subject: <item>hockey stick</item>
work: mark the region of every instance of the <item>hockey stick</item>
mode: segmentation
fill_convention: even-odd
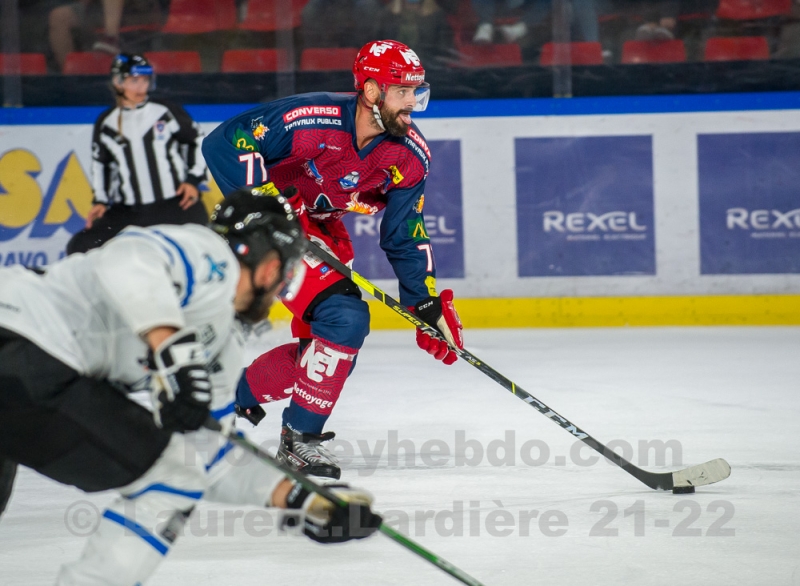
[[[306,489],[319,495],[340,507],[347,508],[348,503],[329,489],[312,481],[308,476],[287,466],[253,443],[234,431],[226,433],[214,418],[209,417],[205,423],[205,427],[220,434],[228,440],[250,453],[263,462],[277,469]],[[469,586],[483,586],[483,584],[462,570],[400,533],[385,524],[381,523],[379,530],[391,539],[432,564],[461,582]]]
[[[685,492],[693,491],[693,487],[706,485],[718,482],[728,477],[731,471],[729,464],[721,458],[673,472],[656,473],[643,470],[611,450],[484,362],[480,360],[467,350],[450,346],[453,351],[460,357],[506,389],[604,456],[652,489]],[[433,327],[422,321],[404,306],[322,248],[316,242],[308,241],[308,252],[342,274],[425,333],[446,342],[443,336]]]

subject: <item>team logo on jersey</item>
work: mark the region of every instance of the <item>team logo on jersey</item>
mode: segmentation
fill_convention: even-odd
[[[333,210],[334,208],[331,201],[326,194],[320,193],[317,197],[315,201],[313,206],[308,210],[311,212],[327,212]]]
[[[423,193],[419,198],[414,206],[414,211],[415,209],[416,213],[422,213],[424,206],[424,202],[425,198]]]
[[[258,141],[263,140],[269,130],[269,128],[263,124],[262,120],[264,116],[251,120],[251,130],[254,138]]]
[[[408,230],[408,234],[414,241],[425,240],[430,240],[425,227],[422,217],[417,218],[407,220]]]
[[[377,207],[359,201],[360,192],[351,193],[350,200],[347,205],[346,210],[352,212],[369,215],[374,215],[379,211]]]
[[[344,190],[356,189],[360,176],[359,172],[354,171],[342,178],[338,180],[340,185]]]
[[[166,137],[165,131],[166,129],[166,122],[162,120],[158,120],[154,125],[155,135],[156,140],[164,140]]]
[[[392,177],[389,171],[384,169],[386,176],[382,184],[379,185],[380,191],[382,194],[386,194],[392,184]]]
[[[397,166],[393,165],[389,167],[391,175],[392,182],[396,185],[403,181],[404,177],[400,172]]]
[[[209,263],[209,273],[206,282],[210,282],[215,280],[224,281],[225,277],[225,271],[227,267],[227,261],[216,262],[210,255],[206,254],[203,256]]]
[[[319,184],[323,184],[323,176],[319,172],[313,159],[303,164],[303,167],[307,174],[315,180]]]
[[[233,144],[238,150],[253,151],[259,150],[252,136],[243,131],[241,128],[237,128],[234,134],[232,141]]]

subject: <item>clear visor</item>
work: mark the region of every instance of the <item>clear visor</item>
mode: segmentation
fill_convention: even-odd
[[[430,95],[430,85],[424,81],[421,85],[414,89],[414,93],[416,101],[413,111],[417,111],[420,112],[426,110],[429,101]]]
[[[304,280],[306,272],[306,266],[302,259],[302,257],[291,262],[286,268],[283,282],[277,294],[280,299],[288,301],[292,301],[296,296]]]
[[[148,91],[156,90],[156,77],[155,72],[152,66],[133,66],[130,71],[130,72],[124,75],[116,75],[113,80],[116,84],[121,85],[126,77],[140,77],[142,76],[149,77],[149,84]]]

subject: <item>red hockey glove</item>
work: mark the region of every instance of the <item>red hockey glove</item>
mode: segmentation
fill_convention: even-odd
[[[448,289],[442,291],[439,297],[429,297],[418,303],[411,310],[424,321],[439,331],[452,346],[463,349],[463,328],[459,317],[453,305],[453,291]],[[419,347],[432,355],[435,359],[443,361],[447,365],[453,364],[457,359],[457,355],[446,343],[427,334],[418,328],[416,338]]]

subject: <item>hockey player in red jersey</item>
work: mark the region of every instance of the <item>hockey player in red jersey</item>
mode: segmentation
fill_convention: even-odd
[[[399,280],[400,300],[426,322],[437,327],[454,346],[463,347],[461,324],[452,302],[452,291],[435,292],[435,260],[423,219],[424,187],[430,164],[430,152],[422,134],[412,120],[412,112],[426,109],[430,91],[421,62],[413,50],[399,42],[388,40],[368,43],[359,52],[353,67],[357,94],[313,93],[293,96],[262,105],[224,122],[205,139],[202,152],[216,181],[225,195],[241,185],[259,185],[271,182],[289,197],[309,238],[329,250],[344,263],[351,263],[354,256],[351,239],[340,217],[349,212],[375,214],[384,209],[379,242]],[[265,415],[259,404],[291,396],[290,406],[284,410],[280,458],[310,474],[338,478],[341,472],[334,456],[320,444],[335,434],[322,429],[337,401],[369,329],[369,312],[357,286],[317,259],[306,257],[307,274],[302,288],[293,301],[285,303],[294,316],[291,329],[300,342],[283,345],[261,356],[246,370],[237,393],[237,410],[255,424]],[[457,356],[444,344],[418,330],[417,343],[437,359],[452,365]]]

